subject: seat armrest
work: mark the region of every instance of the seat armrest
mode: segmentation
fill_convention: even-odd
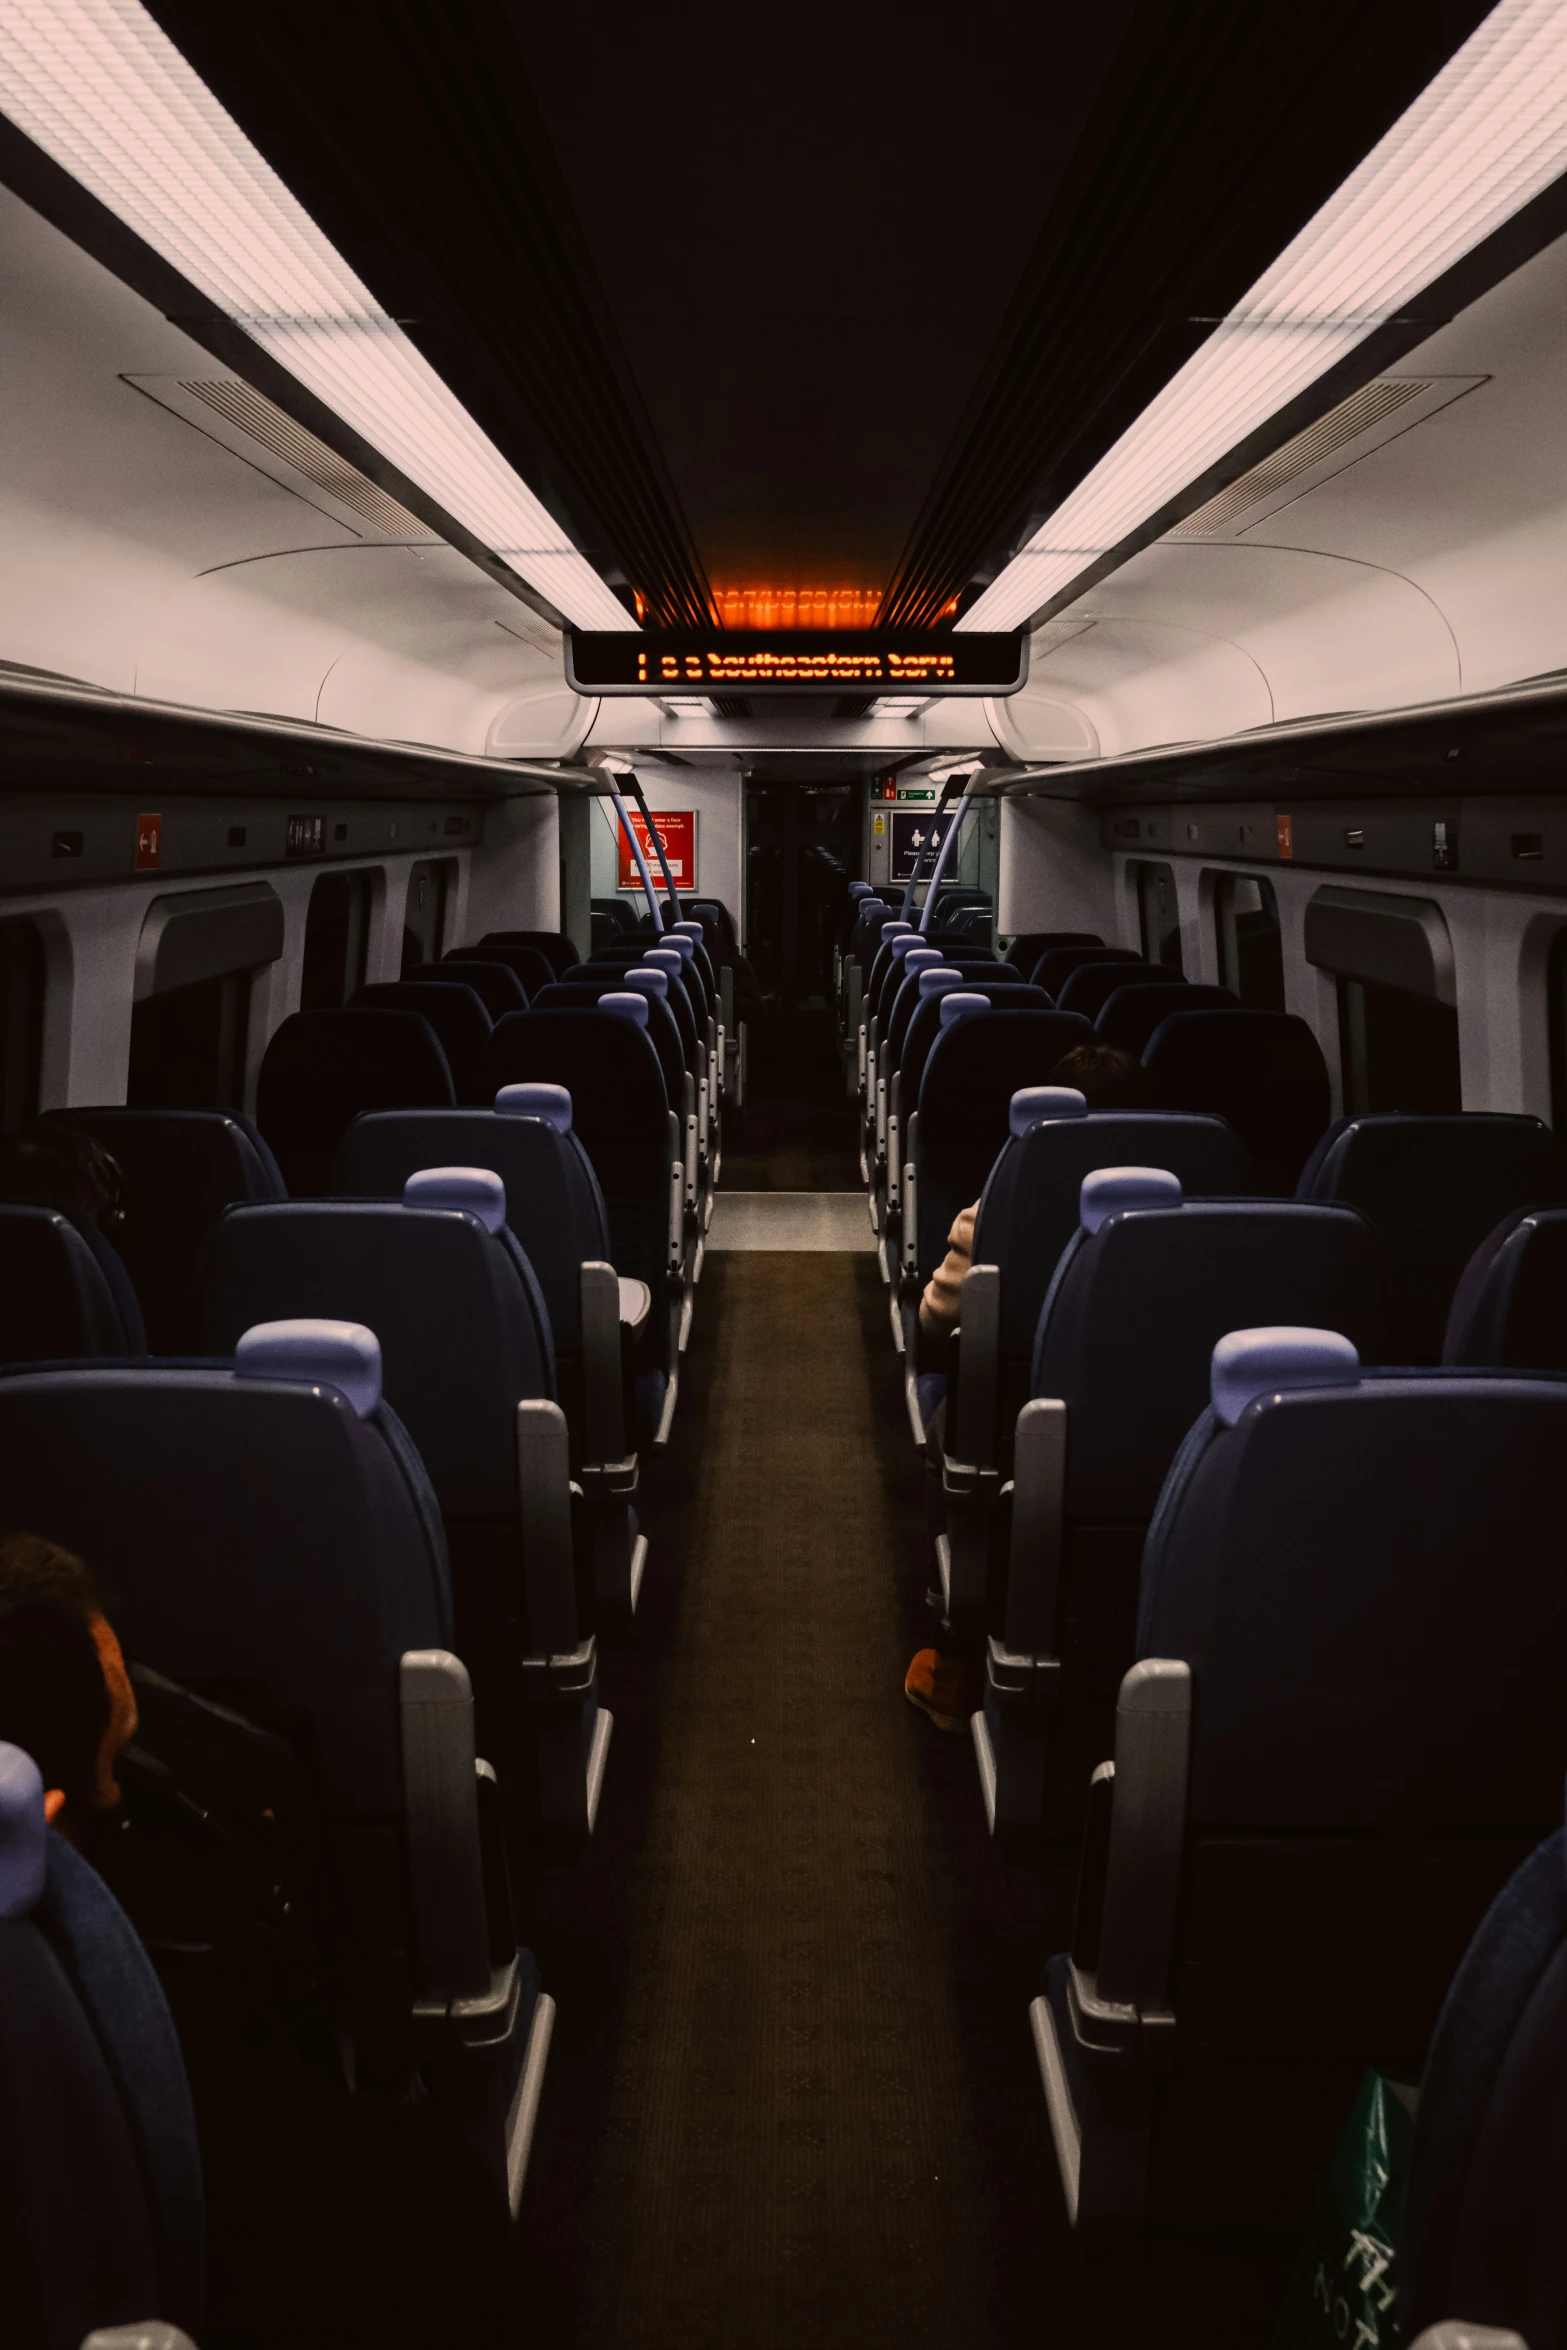
[[[517,1405],[516,1435],[523,1592],[530,1654],[553,1656],[578,1650],[580,1640],[575,1596],[568,1433],[564,1415],[558,1404],[542,1399],[525,1399]]]
[[[961,1375],[951,1448],[956,1457],[979,1468],[994,1466],[1002,1278],[999,1267],[993,1265],[972,1265],[962,1282],[960,1296]]]
[[[912,1278],[917,1270],[917,1142],[918,1110],[909,1114],[902,1177],[901,1211],[902,1215],[901,1262],[904,1273]]]
[[[684,1226],[684,1146],[680,1117],[673,1110],[667,1114],[670,1163],[670,1202],[667,1241],[667,1271],[673,1281],[679,1281],[682,1277]]]
[[[1098,1943],[1097,1986],[1101,1999],[1145,2011],[1166,2009],[1172,1967],[1183,1854],[1191,1727],[1192,1683],[1190,1667],[1181,1660],[1146,1659],[1133,1666],[1123,1679],[1117,1705],[1114,1792]]]
[[[1058,1653],[1058,1616],[1064,1533],[1064,1497],[1069,1409],[1063,1400],[1035,1398],[1023,1407],[1016,1424],[1005,1626],[1006,1648],[1015,1653]],[[959,1390],[961,1409],[968,1380],[967,1281],[964,1286],[964,1388]]]
[[[621,1284],[610,1264],[590,1260],[579,1268],[584,1416],[581,1451],[584,1461],[601,1464],[620,1461],[626,1452],[623,1386]],[[648,1297],[644,1285],[634,1285],[642,1291],[644,1313]]]
[[[448,2008],[453,2001],[483,1997],[491,1990],[492,1970],[479,1817],[472,1690],[465,1665],[449,1651],[407,1651],[400,1661],[399,1694],[408,1876],[412,1906],[416,1987],[421,2006]]]

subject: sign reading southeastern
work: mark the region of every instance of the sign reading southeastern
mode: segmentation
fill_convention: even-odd
[[[696,889],[696,816],[694,811],[651,811],[652,821],[662,845],[677,892]],[[640,814],[632,812],[629,819],[646,858],[656,893],[664,894],[663,876],[654,843]],[[642,881],[623,829],[619,836],[619,861],[618,890],[642,892]]]
[[[565,640],[566,682],[581,695],[625,694],[698,696],[758,692],[798,695],[847,692],[931,696],[946,695],[1005,696],[1017,692],[1027,679],[1027,632],[961,634],[910,630],[784,630],[768,632],[718,629],[710,632],[653,633],[568,631]]]

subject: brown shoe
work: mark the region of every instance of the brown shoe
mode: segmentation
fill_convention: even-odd
[[[905,1677],[904,1692],[910,1702],[928,1715],[937,1728],[949,1734],[966,1734],[973,1708],[969,1700],[968,1675],[962,1662],[942,1656],[936,1649],[927,1647],[915,1656]]]

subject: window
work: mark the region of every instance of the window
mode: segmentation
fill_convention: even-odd
[[[365,980],[373,878],[366,872],[322,874],[313,886],[307,914],[300,1006],[301,1010],[331,1009],[342,1005]]]
[[[251,981],[250,971],[234,971],[142,999],[133,1008],[127,1103],[138,1108],[242,1107]]]
[[[1137,863],[1133,868],[1137,884],[1142,951],[1146,961],[1162,964],[1178,972],[1183,969],[1175,876],[1169,864]]]
[[[0,1130],[9,1132],[38,1114],[44,999],[44,959],[41,939],[33,923],[22,919],[0,920]]]
[[[420,964],[438,961],[444,942],[446,910],[449,890],[457,870],[455,859],[417,861],[410,871],[403,932],[401,971],[405,977]]]
[[[1270,881],[1257,875],[1219,874],[1216,879],[1214,902],[1220,979],[1248,1008],[1282,1012],[1285,1008],[1281,934],[1276,897]]]
[[[1432,1114],[1455,1113],[1462,1108],[1457,1009],[1424,995],[1371,980],[1340,976],[1338,982],[1340,1037],[1345,1111],[1347,1115],[1396,1110]]]

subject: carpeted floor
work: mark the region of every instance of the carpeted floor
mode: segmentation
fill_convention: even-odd
[[[687,1569],[684,1615],[670,1665],[663,1750],[635,1899],[637,1933],[596,2203],[609,2227],[592,2285],[597,2343],[698,2345],[965,2341],[984,2293],[971,2256],[985,2228],[946,1945],[947,1918],[926,1832],[911,1717],[898,1688],[903,1651],[889,1522],[875,1457],[864,1442],[868,1378],[857,1289],[875,1270],[846,1255],[749,1254],[728,1265],[707,1435],[708,1474]]]

